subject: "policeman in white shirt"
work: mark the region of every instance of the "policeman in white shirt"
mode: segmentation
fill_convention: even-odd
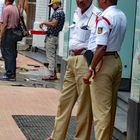
[[[88,71],[88,66],[83,55],[84,52],[87,48],[90,35],[91,31],[91,29],[96,27],[96,23],[95,22],[96,16],[100,11],[93,5],[92,4],[92,0],[76,0],[78,8],[77,9],[74,13],[73,23],[70,27],[70,35],[69,46],[70,56],[68,57],[66,75],[65,73],[63,88],[61,93],[60,96],[58,108],[57,115],[55,119],[55,123],[53,131],[51,135],[47,140],[65,140],[66,134],[68,127],[72,111],[73,108],[77,100],[78,105],[77,112],[77,124],[74,137],[74,140],[90,140],[90,135],[92,124],[92,118],[93,120],[92,113],[91,105],[90,90],[89,85],[85,85],[82,79],[84,74]]]
[[[126,25],[127,21],[125,14],[119,9],[117,7],[117,0],[98,0],[99,7],[103,9],[104,10],[102,14],[98,19],[96,33],[96,47],[92,61],[91,66],[87,74],[83,77],[85,84],[89,83],[90,76],[91,78],[92,76],[91,87],[91,91],[92,107],[93,111],[95,139],[98,140],[112,140],[112,136],[115,117],[116,109],[117,98],[117,94],[119,87],[121,79],[122,68],[122,64],[119,56],[117,52],[120,51],[122,43],[124,39],[126,29]]]

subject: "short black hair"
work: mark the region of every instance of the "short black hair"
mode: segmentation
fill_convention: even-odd
[[[13,2],[16,0],[8,0],[9,2],[13,4]]]
[[[117,5],[118,0],[108,0],[110,1],[112,5]]]

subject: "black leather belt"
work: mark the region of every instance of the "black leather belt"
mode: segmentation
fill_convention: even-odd
[[[104,56],[115,55],[117,55],[117,51],[113,51],[115,52],[105,52]]]

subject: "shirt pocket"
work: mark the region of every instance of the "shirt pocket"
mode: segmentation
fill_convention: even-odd
[[[77,32],[77,36],[78,40],[84,42],[88,40],[90,36],[91,31],[86,28],[82,27],[79,27]]]

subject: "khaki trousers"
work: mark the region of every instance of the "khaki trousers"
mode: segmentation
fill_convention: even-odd
[[[91,103],[90,90],[89,86],[84,84],[83,81],[83,75],[88,72],[88,67],[86,62],[83,56],[81,55],[77,56],[70,56],[68,59],[67,68],[66,73],[64,79],[64,83],[62,93],[61,91],[59,102],[57,115],[55,119],[55,122],[54,129],[51,136],[53,139],[54,140],[65,140],[65,138],[69,123],[72,111],[73,108],[77,100],[78,107],[77,114],[77,120],[75,133],[74,140],[90,140],[90,135],[92,124],[92,112]]]
[[[50,75],[54,76],[55,75],[56,67],[56,54],[58,43],[58,37],[53,36],[49,35],[51,36],[47,37],[46,49],[46,53],[48,64],[49,64],[48,67],[50,74]]]
[[[99,72],[97,72],[97,74],[94,80],[92,81],[91,86],[91,94],[93,113],[94,122],[95,140],[112,140],[112,136],[114,123],[116,110],[117,97],[117,93],[119,86],[121,78],[122,68],[121,61],[118,55],[116,53],[116,56],[112,55],[103,57],[102,66]]]

